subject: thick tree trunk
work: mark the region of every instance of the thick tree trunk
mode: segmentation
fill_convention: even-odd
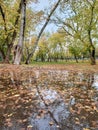
[[[92,47],[90,51],[89,49],[90,57],[91,65],[95,65],[96,64],[95,55],[95,47]]]
[[[25,63],[28,64],[29,64],[30,60],[30,59],[33,55],[34,54],[36,49],[38,45],[39,40],[43,32],[50,20],[50,18],[58,6],[61,1],[62,0],[58,0],[54,7],[53,8],[50,12],[50,13],[47,18],[46,21],[41,30],[39,33],[39,34],[34,44],[33,50],[32,51],[28,56]]]
[[[19,65],[22,57],[22,47],[20,45],[16,45],[15,47],[14,54],[14,58],[13,63]]]
[[[95,65],[96,64],[95,53],[95,48],[92,42],[91,35],[91,30],[88,30],[89,40],[90,46],[89,47],[89,51],[90,57],[91,65]]]
[[[15,53],[14,58],[14,64],[15,64],[19,65],[21,61],[23,48],[24,36],[25,26],[26,12],[26,0],[21,0],[21,19],[20,32],[19,41],[15,48],[14,55]]]

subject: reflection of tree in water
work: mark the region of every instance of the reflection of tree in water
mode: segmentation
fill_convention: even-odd
[[[0,130],[7,129],[12,129],[10,130],[19,129],[19,125],[21,127],[25,127],[25,129],[28,125],[28,117],[30,117],[34,111],[35,114],[38,108],[39,109],[37,106],[38,106],[38,100],[36,95],[36,91],[35,90],[33,91],[29,88],[31,84],[32,83],[32,87],[34,89],[34,75],[33,71],[32,74],[28,73],[24,71],[23,70],[22,74],[18,74],[13,72],[11,73],[8,71],[5,73],[2,72],[0,75]],[[30,82],[28,78],[31,76],[32,78],[32,82],[31,81]]]
[[[46,72],[41,71],[39,77],[37,77],[37,85],[41,85],[40,90],[41,91],[47,89],[52,89],[60,94],[60,95],[57,102],[56,101],[52,103],[48,104],[51,106],[50,116],[54,124],[51,124],[51,127],[48,126],[47,129],[52,130],[83,130],[83,128],[91,128],[92,130],[96,130],[97,122],[97,117],[98,117],[97,113],[96,100],[97,92],[93,87],[92,89],[92,85],[94,81],[94,74],[92,73],[77,73],[75,72],[65,73],[62,71],[57,71],[51,72],[53,71]],[[0,89],[2,93],[2,97],[0,97],[0,127],[3,126],[0,130],[4,130],[4,126],[7,130],[7,128],[14,130],[15,125],[17,130],[21,127],[27,129],[28,123],[28,118],[33,119],[36,121],[35,119],[40,117],[41,120],[45,117],[49,117],[46,115],[50,113],[48,109],[46,114],[43,113],[47,110],[39,110],[42,109],[40,105],[41,101],[39,97],[40,96],[41,97],[40,93],[36,96],[37,91],[35,79],[34,75],[32,75],[29,71],[29,75],[25,72],[15,79],[13,84],[11,77],[6,74],[0,77],[0,82],[1,84]],[[33,129],[36,130],[41,130],[35,125]],[[55,123],[56,125],[60,124],[60,128],[55,127]],[[61,109],[60,113],[59,114],[59,109]],[[53,120],[56,119],[57,123]],[[49,122],[48,118],[46,118]],[[61,105],[64,104],[64,106]],[[55,118],[58,117],[58,119]],[[62,100],[59,99],[61,98]],[[64,107],[63,109],[61,108]]]
[[[97,110],[95,100],[96,95],[96,91],[93,87],[92,89],[92,85],[94,81],[94,74],[92,73],[76,73],[72,73],[70,74],[69,74],[65,81],[65,83],[67,79],[67,82],[66,87],[64,81],[65,80],[59,81],[61,80],[57,77],[57,79],[56,78],[56,75],[53,75],[53,77],[50,77],[52,78],[48,80],[49,84],[53,83],[51,87],[55,85],[58,89],[58,86],[62,88],[64,89],[59,89],[61,90],[61,93],[65,91],[65,95],[63,93],[63,96],[65,96],[65,101],[66,103],[66,100],[72,101],[75,100],[75,103],[70,104],[69,110],[70,112],[69,116],[66,119],[66,115],[64,119],[64,114],[63,112],[63,116],[59,116],[60,126],[62,130],[66,129],[71,130],[82,130],[84,128],[88,128],[92,127],[92,129],[95,129],[97,121]],[[44,75],[44,79],[46,80],[47,76],[45,77]],[[44,80],[41,80],[43,85],[43,82]],[[66,92],[65,89],[66,89],[68,91]],[[59,86],[61,85],[65,85],[63,86]],[[40,78],[42,79],[42,77]],[[53,79],[55,79],[54,81]],[[64,99],[64,97],[62,98]],[[61,79],[61,76],[60,77]]]
[[[32,96],[32,93],[30,94],[29,95],[29,91],[25,89],[19,90],[15,89],[11,89],[11,92],[7,93],[9,94],[7,99],[7,96],[5,99],[1,100],[0,115],[0,126],[3,126],[7,128],[8,127],[10,128],[11,127],[13,128],[16,124],[17,128],[19,126],[23,127],[27,127],[28,125],[28,117],[29,117],[33,114],[31,113],[36,113],[39,108],[38,107],[37,96],[36,98],[33,94]],[[11,94],[14,93],[14,95]],[[34,94],[34,91],[33,93]]]
[[[68,118],[62,119],[61,117],[60,121],[61,120],[60,122],[62,123],[60,123],[62,127],[62,130],[64,129],[69,130],[82,130],[84,128],[92,128],[94,130],[96,129],[97,130],[97,116],[98,118],[97,107],[95,101],[96,96],[97,92],[93,87],[92,89],[92,85],[94,81],[94,74],[92,74],[82,75],[82,81],[81,78],[76,75],[78,74],[76,74],[73,81],[74,82],[72,85],[72,87],[74,83],[74,87],[74,89],[70,88],[68,88],[70,93],[72,94],[70,95],[69,93],[70,101],[71,101],[75,100],[74,104],[70,102],[70,106],[69,108],[70,114]],[[78,81],[75,79],[76,77],[78,80]],[[66,98],[65,101],[66,103]],[[72,76],[71,78],[73,78]],[[75,83],[76,81],[76,85]]]

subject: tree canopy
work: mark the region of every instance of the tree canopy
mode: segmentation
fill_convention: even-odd
[[[96,64],[96,54],[98,32],[98,13],[97,15],[98,7],[98,1],[96,0],[77,0],[57,0],[59,1],[54,0],[54,3],[51,4],[52,7],[46,8],[43,10],[37,9],[39,10],[34,10],[32,4],[36,3],[41,1],[33,0],[27,0],[29,1],[23,0],[8,0],[10,1],[4,0],[0,0],[0,56],[2,61],[7,63],[12,62],[16,64],[19,64],[21,63],[21,60],[28,64],[32,58],[35,59],[45,61],[57,60],[61,59],[63,60],[69,57],[74,58],[77,63],[79,58],[90,58],[90,61],[92,65]],[[44,32],[45,29],[48,24],[53,24],[56,29],[57,27],[57,31],[53,32],[47,36],[48,32]],[[18,58],[16,58],[18,62],[16,63],[15,60],[16,54]],[[38,27],[42,27],[41,28],[38,33]],[[43,37],[43,33],[47,33],[44,35],[44,39]],[[19,53],[19,49],[20,51],[21,49],[20,54]],[[25,10],[23,11],[24,6]],[[21,43],[21,47],[20,48],[20,43]],[[33,39],[35,36],[35,40]],[[21,57],[20,59],[19,61],[19,57]],[[21,38],[21,42],[20,41]]]

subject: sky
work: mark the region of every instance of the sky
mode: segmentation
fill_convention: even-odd
[[[35,3],[33,7],[36,9],[34,10],[43,10],[49,6],[49,1],[47,0],[39,0],[39,1],[36,5]]]
[[[52,4],[58,0],[52,0],[52,3],[51,2],[51,0],[50,1],[49,3],[49,0],[38,0],[40,1],[36,4],[33,4],[32,7],[33,9],[39,11],[40,10],[44,10],[49,8],[49,5],[51,7],[52,6],[51,3]],[[48,23],[48,24],[44,31],[47,32],[55,32],[57,29],[57,27],[53,24]],[[49,12],[48,11],[48,13],[49,13]]]
[[[44,10],[44,9],[49,7],[49,5],[53,4],[54,2],[57,2],[57,0],[50,0],[50,1],[49,0],[38,0],[39,2],[37,4],[34,4],[34,6],[33,6],[36,10],[41,10],[42,9]],[[52,1],[52,2],[51,1]]]

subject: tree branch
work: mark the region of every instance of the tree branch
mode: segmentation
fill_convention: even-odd
[[[19,7],[17,11],[18,15],[16,18],[14,25],[15,28],[12,35],[12,39],[10,43],[11,48],[13,45],[17,34],[16,27],[18,24],[20,16],[21,8],[21,3],[20,1]]]
[[[0,5],[0,10],[2,17],[2,18],[4,22],[4,27],[6,33],[7,31],[6,25],[5,14],[1,5],[1,2]]]
[[[29,60],[33,55],[38,45],[39,40],[43,32],[50,20],[50,16],[51,17],[58,6],[59,4],[62,0],[58,0],[54,7],[53,8],[50,12],[50,13],[47,18],[41,30],[40,31],[36,41],[35,40],[34,46],[32,51],[27,58],[27,60]],[[26,60],[26,64],[29,64],[27,63],[28,61],[27,62]]]

